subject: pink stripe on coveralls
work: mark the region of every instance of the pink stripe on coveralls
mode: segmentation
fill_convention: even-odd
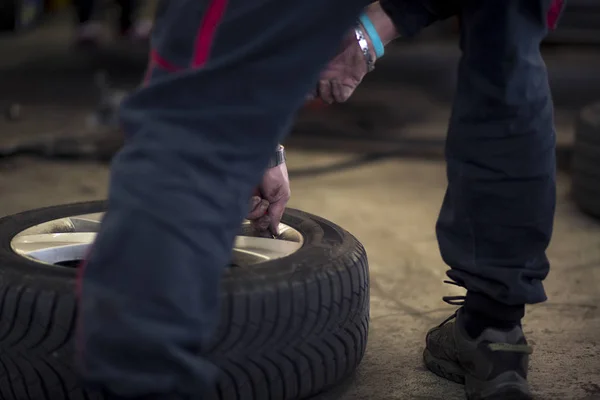
[[[548,13],[547,19],[548,27],[552,30],[556,28],[558,20],[564,5],[564,0],[553,0],[550,9]]]
[[[208,60],[213,43],[217,28],[221,22],[225,12],[227,4],[227,0],[212,0],[209,5],[206,12],[203,17],[195,38],[193,55],[190,68],[198,68],[204,65]],[[171,63],[160,55],[156,49],[152,49],[150,53],[148,65],[143,84],[147,84],[151,77],[153,68],[158,67],[168,72],[176,72],[184,69]]]
[[[160,55],[157,50],[151,49],[149,56],[148,66],[146,72],[144,79],[144,85],[148,83],[152,75],[152,71],[156,66],[166,71],[171,72],[176,72],[183,69],[171,63]]]
[[[203,66],[208,61],[216,32],[224,16],[227,4],[227,0],[212,0],[210,3],[201,23],[196,37],[194,54],[191,65],[192,68],[198,68]]]

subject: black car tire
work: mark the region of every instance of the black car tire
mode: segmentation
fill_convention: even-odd
[[[352,235],[333,223],[301,211],[288,209],[281,221],[303,234],[304,244],[298,251],[286,257],[245,268],[228,268],[223,279],[221,322],[210,348],[205,349],[202,355],[213,361],[222,372],[212,397],[221,400],[286,400],[307,398],[335,385],[353,372],[360,363],[366,348],[369,319],[369,285],[368,264],[365,249]],[[73,337],[77,308],[75,290],[76,268],[52,266],[32,261],[13,252],[10,244],[13,236],[27,228],[54,219],[105,211],[105,202],[90,202],[33,210],[0,219],[0,398],[4,400],[75,400],[102,399],[102,395],[84,390],[79,384],[75,370]]]
[[[585,108],[581,112],[576,125],[575,140],[573,153],[572,184],[572,194],[575,201],[580,208],[585,212],[596,217],[600,217],[600,103],[596,103]]]

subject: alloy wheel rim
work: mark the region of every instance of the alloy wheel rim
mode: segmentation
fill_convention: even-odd
[[[11,241],[11,249],[17,254],[32,261],[56,267],[76,267],[87,255],[99,229],[104,213],[93,213],[62,218],[49,221],[27,228],[14,236]],[[279,233],[276,237],[257,232],[248,221],[244,221],[235,240],[230,266],[239,267],[246,267],[288,256],[296,252],[303,244],[303,235],[295,229],[283,223],[279,224]]]

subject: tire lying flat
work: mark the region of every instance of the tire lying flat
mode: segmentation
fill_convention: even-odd
[[[220,367],[222,373],[210,399],[229,400],[286,400],[307,398],[339,382],[352,373],[361,361],[366,347],[369,319],[369,285],[367,256],[363,247],[353,236],[336,225],[321,218],[297,210],[287,209],[282,222],[302,233],[304,240],[302,247],[291,255],[252,266],[226,269],[222,283],[223,287],[221,321],[210,347],[203,350],[202,354]],[[0,219],[0,400],[71,400],[103,399],[99,394],[85,392],[78,383],[75,371],[73,335],[76,321],[75,268],[42,264],[17,254],[12,250],[11,241],[19,232],[41,223],[61,218],[105,211],[104,202],[90,202],[34,210]]]
[[[596,217],[600,217],[600,103],[596,103],[583,109],[577,121],[573,157],[572,180],[572,195],[577,205],[585,212]]]

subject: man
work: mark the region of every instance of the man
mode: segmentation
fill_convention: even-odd
[[[317,95],[329,102],[346,100],[382,50],[373,35],[386,44],[399,34],[410,36],[434,21],[458,13],[461,19],[463,56],[447,147],[449,185],[437,228],[442,256],[452,268],[448,275],[467,290],[466,302],[454,319],[432,330],[427,337],[425,360],[429,368],[442,376],[465,382],[469,399],[530,399],[526,378],[528,352],[520,325],[525,304],[546,300],[541,282],[549,270],[545,250],[550,238],[554,205],[554,137],[551,102],[546,72],[538,47],[547,30],[552,0],[467,0],[459,1],[391,0],[370,6],[366,12],[376,31],[363,25],[349,31],[343,48],[318,78],[320,68],[334,56],[344,32],[350,27],[366,2],[349,0],[307,0],[302,2],[275,0],[215,0],[209,1],[165,0],[159,8],[147,84],[124,103],[122,113],[123,126],[129,141],[113,162],[109,208],[83,276],[80,327],[83,374],[88,383],[104,391],[110,399],[201,399],[203,389],[212,383],[212,367],[194,354],[200,343],[208,339],[217,320],[218,283],[222,266],[227,262],[237,228],[247,211],[247,199],[255,192],[281,208],[290,192],[282,165],[268,170],[259,184],[274,148],[287,130],[292,117],[318,79]],[[280,213],[269,214],[269,224],[275,227]]]

